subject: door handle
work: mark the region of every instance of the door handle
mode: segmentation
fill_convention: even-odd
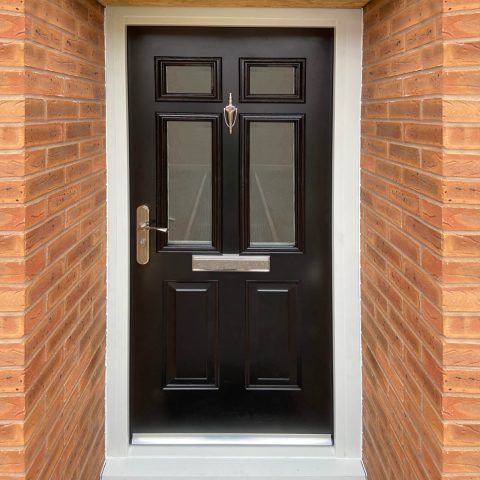
[[[140,205],[136,211],[136,261],[141,265],[146,265],[149,261],[149,231],[159,231],[163,233],[168,233],[168,227],[158,227],[150,225],[149,220],[149,207],[146,205]]]
[[[168,232],[168,227],[158,227],[152,226],[148,223],[144,222],[137,227],[140,229],[151,230],[163,232],[165,233]]]

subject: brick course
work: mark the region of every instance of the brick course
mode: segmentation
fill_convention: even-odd
[[[0,478],[83,480],[98,478],[104,457],[105,246],[105,137],[103,8],[94,0],[0,0],[0,398]]]
[[[371,480],[480,479],[480,294],[480,55],[480,2],[448,0],[374,0],[365,8],[362,134],[362,302],[364,380],[364,459]]]

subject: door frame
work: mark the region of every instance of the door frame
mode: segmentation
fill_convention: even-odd
[[[330,478],[364,478],[361,462],[361,412],[362,408],[361,375],[360,278],[360,119],[362,32],[362,9],[282,8],[154,7],[106,7],[106,91],[107,113],[107,367],[106,394],[106,467],[102,478],[110,480],[124,478],[160,479],[159,472],[163,475],[220,475],[224,478],[230,475],[319,475]],[[333,27],[335,31],[333,137],[333,223],[332,228],[333,294],[334,446],[280,445],[195,445],[133,446],[129,444],[129,224],[129,192],[126,29],[128,25],[307,27]]]

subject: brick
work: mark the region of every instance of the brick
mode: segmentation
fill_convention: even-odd
[[[25,91],[25,72],[21,71],[16,71],[2,70],[0,73],[0,94],[23,94]]]
[[[444,145],[448,148],[456,149],[475,150],[480,149],[480,128],[477,126],[465,127],[467,126],[448,126],[444,128]]]
[[[70,140],[88,137],[92,136],[92,125],[87,122],[77,122],[75,123],[68,123],[66,126],[66,140]]]
[[[442,93],[443,87],[445,84],[444,78],[447,74],[439,72],[435,72],[431,73],[422,73],[405,79],[403,85],[404,91],[406,96],[423,95],[433,95]]]
[[[480,42],[476,41],[475,42],[457,43],[449,43],[444,46],[444,62],[446,66],[474,66],[480,64]]]
[[[45,69],[51,72],[56,72],[64,74],[73,76],[78,74],[79,70],[79,66],[77,61],[70,56],[61,54],[56,52],[48,52],[46,56],[46,64]]]
[[[62,146],[54,147],[48,149],[47,160],[49,166],[54,166],[69,162],[78,158],[79,147],[77,143]]]
[[[27,98],[25,101],[25,118],[30,121],[37,120],[43,120],[45,116],[45,102],[39,99]]]
[[[24,453],[23,449],[0,449],[0,468],[4,471],[10,474],[14,473],[20,474],[25,471],[25,464]],[[9,476],[3,478],[6,480]],[[17,3],[17,0],[13,1]]]
[[[405,124],[405,140],[409,142],[421,144],[434,145],[438,146],[442,145],[442,128],[440,125],[424,124]]]
[[[443,74],[443,91],[448,94],[465,94],[478,95],[480,92],[480,72],[469,70],[462,71],[448,71]]]
[[[480,230],[480,209],[476,208],[448,207],[444,207],[442,210],[442,227],[446,230],[469,230],[476,231]]]
[[[389,118],[399,118],[412,119],[420,117],[420,102],[417,100],[409,100],[405,101],[403,100],[389,103]]]
[[[374,94],[374,98],[379,99],[387,99],[391,98],[392,99],[399,98],[403,95],[404,89],[403,84],[401,80],[389,80],[387,81],[379,82],[376,86],[375,92]]]
[[[7,180],[0,183],[0,203],[19,203],[25,200],[25,182],[22,180]]]
[[[420,54],[421,54],[422,66],[425,69],[431,69],[436,67],[440,67],[443,63],[443,44],[439,43],[428,45],[422,48]]]
[[[72,182],[78,180],[87,176],[92,173],[92,160],[86,160],[85,161],[79,162],[66,168],[66,178],[67,182]]]
[[[25,246],[28,252],[29,252],[42,245],[52,238],[58,235],[63,228],[64,220],[63,215],[57,215],[41,225],[26,233],[25,238]]]
[[[467,100],[451,99],[443,100],[442,106],[444,117],[448,122],[480,122],[480,100],[477,101],[472,99]]]
[[[446,392],[457,393],[477,393],[480,380],[479,370],[469,369],[446,369],[444,376],[444,387]]]
[[[24,47],[23,43],[0,43],[0,66],[6,66],[10,67],[17,66],[23,66],[24,53]]]
[[[87,6],[80,1],[76,0],[65,0],[64,2],[65,6],[71,13],[76,19],[80,19],[88,22],[89,16],[89,11]]]
[[[480,403],[478,402],[478,398],[459,395],[453,396],[445,396],[443,400],[443,405],[442,412],[446,419],[453,420],[480,420]]]
[[[71,248],[75,245],[78,239],[78,229],[74,228],[69,230],[49,245],[48,250],[48,257],[50,262],[55,260],[64,254]]]
[[[47,54],[44,48],[36,44],[31,43],[27,42],[24,49],[24,54],[25,66],[35,68],[41,70],[45,69]],[[33,78],[29,76],[29,81],[33,83]]]
[[[480,264],[474,261],[470,262],[464,261],[466,260],[461,261],[445,260],[443,267],[443,271],[442,278],[445,283],[462,283],[466,284],[471,283],[480,283]]]
[[[444,103],[443,99],[427,99],[422,101],[422,118],[432,120],[441,120],[443,117],[444,107]]]
[[[46,268],[42,274],[29,286],[27,293],[28,298],[29,302],[33,304],[40,298],[45,295],[52,285],[54,285],[64,273],[64,263],[61,261],[59,261]]]
[[[406,279],[419,289],[425,296],[435,304],[439,304],[441,296],[440,289],[438,285],[429,275],[414,264],[410,261],[405,261],[404,272]]]
[[[480,366],[480,345],[472,342],[470,343],[449,342],[444,345],[444,361],[447,366],[464,366],[471,367]]]
[[[456,203],[461,204],[478,204],[480,199],[480,181],[452,181],[448,180],[443,182],[443,198],[446,203],[452,204]]]
[[[389,74],[393,76],[405,74],[415,72],[422,70],[423,66],[423,61],[421,56],[416,52],[409,52],[404,54],[396,56],[392,58],[389,64]]]
[[[52,191],[64,185],[65,179],[65,173],[63,169],[58,169],[56,170],[52,170],[34,177],[30,178],[27,182],[25,190],[26,197],[29,199],[37,198],[39,196]]]
[[[464,14],[463,11],[461,15],[444,16],[442,20],[442,34],[444,38],[454,39],[459,38],[477,37],[480,30],[480,19],[477,13],[469,14]]]
[[[23,231],[22,233],[8,234],[0,234],[0,257],[9,257],[20,256],[25,253],[25,247],[24,236]]]
[[[363,118],[386,118],[388,115],[388,105],[384,103],[371,103],[363,105]]]
[[[71,185],[66,188],[61,190],[50,196],[48,203],[48,209],[50,213],[55,213],[77,202],[81,197],[81,189],[79,185]]]
[[[389,146],[389,158],[398,162],[413,166],[420,166],[420,150],[417,148],[398,144],[390,143]]]
[[[404,168],[402,171],[402,183],[406,186],[414,190],[429,196],[436,199],[440,199],[442,195],[442,188],[441,181],[438,179],[429,175],[424,174],[420,172]]]
[[[66,31],[71,32],[76,30],[76,22],[74,16],[67,12],[63,9],[58,7],[47,1],[41,0],[34,0],[36,1],[29,5],[29,13],[34,16],[43,20],[50,25],[57,27]]]
[[[436,30],[435,23],[436,22],[432,21],[414,28],[408,31],[405,35],[405,43],[406,49],[413,49],[431,42],[435,40],[436,36]]]
[[[14,15],[6,13],[0,13],[0,38],[19,39],[23,39],[25,36],[25,17],[21,15]],[[5,0],[2,1],[5,3]]]
[[[425,20],[430,18],[433,14],[438,12],[441,7],[436,1],[422,1],[420,6],[417,1],[417,3],[412,4],[412,6],[396,14],[393,18],[391,24],[393,33],[399,31],[420,23]]]
[[[474,286],[463,286],[459,287],[447,287],[443,289],[443,306],[446,310],[454,312],[455,311],[463,311],[467,312],[480,310],[480,287]]]
[[[443,253],[448,256],[467,257],[476,257],[480,256],[480,235],[452,234],[444,236],[443,247]]]
[[[2,369],[0,372],[0,393],[18,393],[23,392],[24,388],[24,374],[23,370],[19,369]],[[1,454],[0,452],[0,466],[1,464]]]
[[[63,140],[63,126],[60,124],[55,124],[47,123],[49,124],[29,125],[25,127],[25,144],[28,146],[42,145],[47,144],[51,144],[59,142]]]
[[[25,413],[25,404],[24,397],[20,396],[2,396],[2,402],[0,402],[0,419],[5,420],[23,420]]]
[[[386,122],[377,123],[376,130],[376,136],[390,139],[399,140],[402,138],[402,127],[400,123]]]
[[[70,119],[78,117],[78,104],[75,102],[63,100],[52,100],[47,102],[47,117],[50,119]]]
[[[477,0],[445,0],[444,3],[443,10],[446,12],[452,12],[454,11],[476,9],[480,8],[480,2]]]
[[[56,29],[43,22],[41,22],[31,17],[26,17],[26,30],[28,38],[33,41],[57,50],[62,50],[62,33]]]
[[[25,74],[25,90],[27,94],[48,95],[55,95],[56,92],[63,92],[65,81],[64,79],[55,75],[29,71],[27,70]]]
[[[23,147],[25,139],[25,131],[24,127],[16,126],[0,126],[0,143],[3,149],[18,149]]]
[[[390,228],[389,238],[393,245],[402,252],[402,254],[415,261],[418,261],[420,254],[420,249],[419,244],[414,241],[410,238],[405,235],[400,231],[394,228]]]
[[[418,196],[399,187],[395,186],[390,186],[388,190],[388,196],[390,200],[399,206],[413,213],[417,213],[419,210],[419,200]]]

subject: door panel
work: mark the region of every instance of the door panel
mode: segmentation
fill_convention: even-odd
[[[130,300],[130,420],[132,433],[247,434],[333,434],[332,366],[331,209],[332,84],[333,29],[160,27],[128,27],[129,142],[131,227]],[[136,208],[146,204],[151,211],[150,227],[168,227],[168,233],[150,231],[149,260],[144,266],[136,263]],[[222,271],[192,268],[194,254],[218,256]],[[230,93],[239,114],[231,135],[224,123],[223,111]],[[248,255],[261,256],[263,268],[251,271],[235,259]],[[239,265],[239,271],[227,271],[229,265]]]
[[[300,382],[297,337],[298,322],[297,283],[281,283],[247,282],[247,307],[246,324],[247,339],[246,372],[246,389],[301,389]]]
[[[189,283],[185,282],[165,282],[165,325],[166,329],[164,333],[165,371],[164,390],[178,389],[218,389],[219,384],[218,347],[218,290],[216,282]]]

